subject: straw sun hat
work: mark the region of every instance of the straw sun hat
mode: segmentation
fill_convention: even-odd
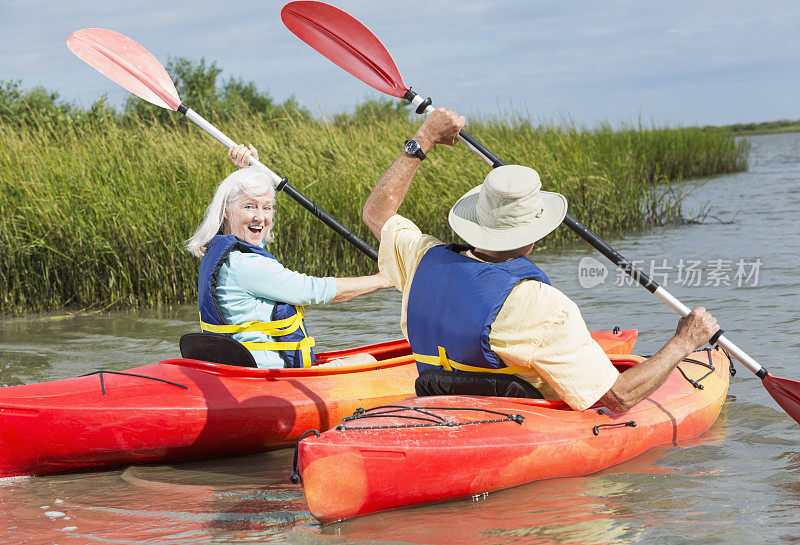
[[[555,229],[564,219],[567,209],[566,197],[558,193],[541,191],[541,182],[537,172],[529,167],[515,165],[505,165],[492,170],[486,177],[483,184],[472,189],[457,201],[450,211],[448,219],[451,227],[461,238],[474,247],[492,251],[503,251],[521,248],[542,238]]]

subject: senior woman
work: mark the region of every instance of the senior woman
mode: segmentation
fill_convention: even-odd
[[[198,287],[202,331],[231,335],[250,350],[259,368],[307,367],[314,363],[313,338],[309,336],[302,318],[305,304],[342,302],[376,290],[392,287],[391,283],[379,274],[359,277],[325,278],[313,277],[285,268],[264,246],[274,239],[272,232],[275,194],[272,183],[262,169],[248,166],[251,156],[258,158],[256,149],[239,145],[229,150],[229,156],[240,169],[227,177],[220,183],[199,227],[186,244],[187,249],[201,259]],[[346,365],[376,361],[370,354],[357,354],[326,365]]]

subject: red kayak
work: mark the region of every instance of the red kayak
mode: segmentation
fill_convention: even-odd
[[[655,446],[695,437],[705,432],[717,420],[729,386],[730,359],[720,350],[703,350],[684,360],[661,387],[626,413],[615,414],[599,404],[585,411],[574,411],[561,401],[455,396],[412,398],[401,403],[357,412],[334,429],[302,440],[298,446],[298,467],[308,508],[317,519],[324,523],[381,511],[470,497],[542,479],[586,475],[630,459]],[[636,356],[611,356],[620,369],[643,360]]]
[[[303,432],[311,428],[327,430],[358,409],[399,402],[413,395],[417,372],[408,342],[403,339],[366,346],[317,354],[319,364],[354,353],[371,353],[378,361],[374,363],[343,367],[296,369],[262,369],[232,366],[187,359],[173,359],[120,372],[106,371],[81,377],[35,384],[0,388],[0,477],[87,470],[135,463],[177,461],[250,453],[294,445]],[[635,342],[636,330],[592,333],[609,351],[624,351]]]
[[[289,446],[309,427],[328,428],[359,407],[370,407],[402,400],[413,394],[416,375],[407,341],[400,340],[317,355],[320,363],[355,352],[370,352],[379,363],[324,369],[261,369],[232,366],[186,359],[173,359],[120,372],[106,371],[87,376],[35,384],[0,388],[0,477],[86,470],[134,463],[176,461],[248,453]]]

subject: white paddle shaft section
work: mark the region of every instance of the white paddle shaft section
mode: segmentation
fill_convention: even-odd
[[[758,374],[763,368],[762,366],[732,342],[722,335],[717,339],[717,344],[721,346],[730,354],[754,373]],[[679,300],[672,295],[664,288],[659,286],[653,294],[682,317],[686,316],[692,311]]]
[[[228,149],[238,145],[234,141],[227,136],[206,120],[191,108],[188,107],[184,115],[190,120],[221,143]],[[258,160],[251,158],[250,163],[251,166],[258,166],[266,171],[272,182],[273,186],[277,186],[283,179],[272,171]]]
[[[682,317],[686,317],[691,311],[691,309],[685,305],[679,300],[673,296],[663,287],[659,286],[653,294]]]
[[[493,162],[489,159],[482,153],[463,138],[459,134],[458,139],[461,142],[473,152],[486,162],[489,166],[493,166]],[[411,101],[411,105],[415,108],[419,107],[419,106],[425,99],[419,95],[415,95]],[[423,113],[428,114],[435,110],[435,109],[432,105],[428,105]]]

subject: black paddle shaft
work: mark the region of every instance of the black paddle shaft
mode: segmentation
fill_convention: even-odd
[[[284,178],[276,187],[276,191],[282,191],[345,239],[368,257],[375,263],[378,259],[378,255],[375,249],[374,249],[326,212],[320,208],[312,201],[305,196],[287,182],[288,178]]]

